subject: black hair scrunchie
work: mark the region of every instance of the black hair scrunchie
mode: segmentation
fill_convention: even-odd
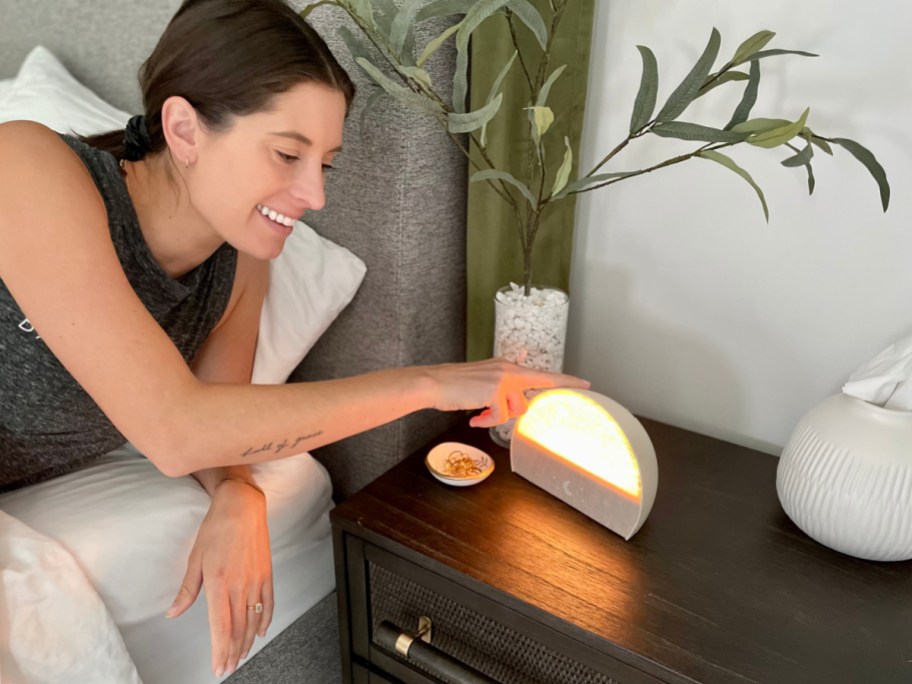
[[[138,161],[144,158],[151,148],[151,141],[146,124],[144,115],[137,115],[130,118],[124,130],[124,159],[131,162]]]

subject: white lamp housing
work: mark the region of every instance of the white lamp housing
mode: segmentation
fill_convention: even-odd
[[[511,441],[511,470],[628,540],[640,529],[652,508],[657,490],[658,470],[654,448],[643,426],[627,409],[604,395],[584,390],[555,389],[543,392],[532,399],[526,412],[518,419]]]

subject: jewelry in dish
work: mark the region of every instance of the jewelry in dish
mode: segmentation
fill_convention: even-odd
[[[428,454],[425,461],[427,467],[433,476],[443,483],[454,486],[468,486],[480,482],[489,476],[494,469],[494,461],[489,455],[477,448],[457,442],[445,442],[434,447]]]

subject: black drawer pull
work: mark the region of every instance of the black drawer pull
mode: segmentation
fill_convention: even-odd
[[[459,661],[432,645],[402,630],[388,621],[383,621],[378,627],[375,633],[376,643],[384,649],[403,657],[409,662],[418,665],[436,677],[450,684],[498,684],[495,680]]]

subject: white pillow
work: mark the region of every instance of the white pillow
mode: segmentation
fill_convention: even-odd
[[[300,220],[286,242],[282,254],[271,262],[269,288],[261,316],[253,379],[256,384],[282,384],[330,324],[355,295],[366,272],[365,264],[348,250],[318,235]],[[0,122],[21,119],[37,121],[59,132],[72,131],[82,135],[91,135],[124,127],[130,115],[109,105],[73,77],[52,53],[38,45],[28,56],[5,94],[0,89]]]
[[[322,237],[301,221],[297,221],[280,255],[271,261],[268,290],[261,315],[252,381],[256,384],[282,384],[337,316],[353,298],[366,272],[366,265],[348,250]]]
[[[0,103],[2,103],[6,95],[13,85],[14,79],[9,78],[7,79],[0,79]]]
[[[123,128],[130,116],[107,103],[75,79],[52,53],[42,46],[38,46],[29,53],[7,93],[0,95],[0,121],[23,120],[37,121],[58,132],[65,133],[70,132],[80,135],[90,135]]]

